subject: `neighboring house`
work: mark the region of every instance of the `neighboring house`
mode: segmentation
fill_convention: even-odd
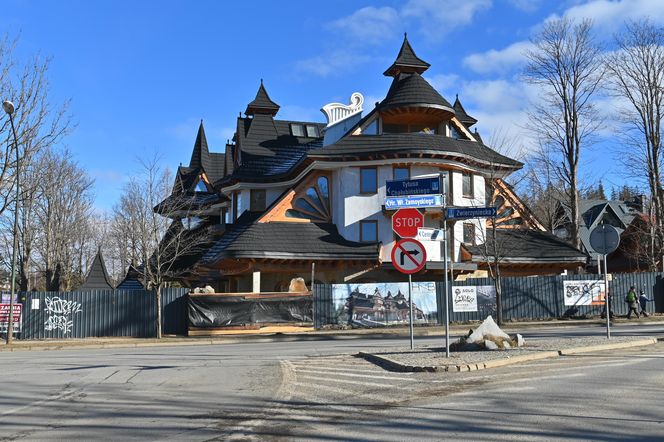
[[[642,254],[640,250],[640,240],[638,233],[643,232],[647,223],[647,216],[643,214],[643,197],[639,196],[630,201],[587,199],[580,199],[579,204],[581,219],[579,234],[583,250],[589,254],[589,260],[586,267],[588,271],[597,272],[597,260],[602,257],[594,249],[590,243],[590,232],[601,224],[614,226],[620,235],[621,239],[618,249],[607,257],[607,264],[610,272],[630,272],[648,270],[648,265],[642,258]],[[555,233],[560,239],[570,240],[570,211],[560,205],[559,214],[564,223]]]
[[[99,249],[88,272],[85,282],[79,287],[78,291],[89,290],[109,290],[113,289],[101,252]]]
[[[586,262],[585,255],[541,230],[541,225],[503,180],[523,164],[484,145],[477,132],[470,129],[478,121],[467,114],[458,98],[452,105],[421,76],[430,65],[417,57],[406,37],[395,61],[383,74],[393,80],[385,98],[363,116],[363,96],[353,93],[350,105],[332,103],[322,107],[328,123],[278,120],[279,105],[271,99],[262,81],[255,98],[236,120],[236,133],[223,154],[209,153],[201,123],[189,167],[179,167],[172,196],[155,209],[174,220],[172,229],[215,229],[217,237],[210,239],[211,246],[188,259],[188,272],[180,279],[187,285],[209,284],[221,291],[243,292],[280,290],[295,276],[309,280],[314,263],[316,280],[324,282],[403,281],[405,276],[396,271],[389,255],[397,239],[390,226],[393,212],[384,207],[386,181],[440,175],[445,176],[448,204],[465,207],[486,205],[488,188],[500,193],[502,199],[500,219],[514,230],[538,230],[538,251],[547,251],[546,260],[528,254],[531,274],[559,272]],[[476,271],[487,258],[463,251],[486,240],[487,221],[481,219],[449,223],[449,252],[455,273]],[[413,277],[427,281],[442,279],[444,250],[441,242],[424,241],[428,259],[424,270]],[[444,227],[441,208],[424,210],[426,227]],[[505,250],[507,254],[527,248],[528,236],[514,236],[514,246]],[[191,210],[175,210],[180,204],[184,197],[191,199]],[[515,266],[524,273],[523,264],[506,262],[506,267]]]

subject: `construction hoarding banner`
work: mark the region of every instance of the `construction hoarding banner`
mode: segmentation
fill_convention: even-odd
[[[332,296],[335,308],[335,323],[361,327],[380,327],[388,325],[408,324],[409,320],[408,289],[408,283],[376,283],[332,284]],[[437,324],[437,311],[436,286],[435,282],[413,282],[412,287],[413,313],[413,323],[418,324]]]
[[[603,305],[605,297],[605,284],[603,280],[574,280],[572,281],[563,281],[564,303],[565,306],[593,305]]]

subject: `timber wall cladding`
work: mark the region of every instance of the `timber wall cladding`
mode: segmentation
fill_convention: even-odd
[[[156,296],[154,291],[138,290],[93,290],[77,292],[29,292],[20,294],[20,299],[23,304],[23,311],[21,339],[58,339],[100,337],[154,337],[156,333]],[[186,289],[163,289],[162,294],[162,326],[163,334],[185,334],[187,327]]]

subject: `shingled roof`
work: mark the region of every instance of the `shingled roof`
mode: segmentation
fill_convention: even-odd
[[[384,73],[385,76],[395,76],[402,72],[415,72],[420,74],[427,70],[431,65],[418,57],[417,57],[407,38],[407,34],[404,34],[404,40],[397,57],[393,63]]]
[[[125,277],[115,289],[122,290],[143,290],[144,286],[141,280],[141,273],[133,266],[135,265],[130,264]]]
[[[79,287],[79,290],[92,290],[96,289],[103,290],[113,289],[106,268],[101,251],[101,249],[99,249],[88,272],[86,279],[82,286]]]
[[[322,146],[322,138],[302,137],[293,136],[291,132],[291,124],[316,126],[318,133],[322,133],[325,124],[316,122],[301,122],[282,120],[275,120],[271,117],[266,115],[256,115],[252,118],[239,118],[237,126],[237,143],[235,148],[239,149],[240,165],[234,168],[233,173],[216,182],[215,186],[222,185],[230,181],[239,180],[265,181],[285,175],[304,159],[307,151]]]
[[[396,134],[366,135],[347,136],[331,145],[309,151],[306,155],[313,158],[332,157],[347,157],[351,155],[358,156],[385,153],[416,153],[437,155],[446,154],[458,156],[464,156],[471,160],[488,162],[496,166],[500,165],[516,169],[524,165],[520,162],[502,155],[481,143],[468,140],[461,140],[437,134],[400,133]]]
[[[265,114],[273,116],[276,115],[280,107],[278,104],[271,100],[263,84],[263,80],[261,78],[261,82],[255,98],[252,102],[249,103],[244,114],[248,115]]]
[[[382,111],[391,108],[410,106],[422,106],[438,108],[454,113],[453,106],[423,78],[416,72],[410,73],[400,73],[396,75],[384,100],[378,104],[378,109]]]
[[[258,215],[245,212],[236,222],[203,257],[203,263],[213,263],[223,259],[254,258],[287,259],[342,260],[379,260],[380,243],[360,243],[347,240],[341,236],[334,224],[321,223],[277,222],[260,223],[256,222]]]
[[[585,264],[587,255],[566,242],[547,232],[537,230],[517,229],[496,229],[496,240],[500,255],[499,259],[503,262],[516,263],[544,263],[548,262],[555,263],[564,262]],[[462,246],[471,253],[473,262],[486,261],[485,250],[485,245],[477,246]],[[489,250],[493,250],[494,239],[492,235],[487,235],[486,242]]]
[[[456,117],[468,128],[474,125],[478,120],[471,116],[467,114],[459,99],[457,94],[453,107],[456,114]]]
[[[198,131],[189,165],[189,170],[198,173],[203,172],[207,175],[209,180],[213,182],[223,177],[225,162],[225,153],[211,153],[210,154],[202,120],[201,120]],[[188,188],[185,190],[193,190]]]

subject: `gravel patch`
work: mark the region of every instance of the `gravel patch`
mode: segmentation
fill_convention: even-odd
[[[609,344],[618,344],[652,338],[648,336],[635,336],[613,337],[609,340],[604,337],[578,337],[547,339],[528,339],[524,347],[510,349],[486,351],[450,352],[450,357],[445,357],[445,348],[438,346],[420,346],[411,351],[409,347],[398,347],[379,352],[371,352],[372,355],[388,359],[404,366],[431,367],[446,367],[480,364],[490,361],[514,358],[529,355],[537,355],[538,353]]]

